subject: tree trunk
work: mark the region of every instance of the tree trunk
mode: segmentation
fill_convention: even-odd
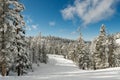
[[[21,70],[19,65],[17,69],[18,76],[20,76]]]
[[[1,70],[2,76],[6,76],[6,67],[4,62],[2,65],[2,69]]]

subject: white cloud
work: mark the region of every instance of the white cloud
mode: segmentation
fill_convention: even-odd
[[[29,31],[36,30],[37,29],[39,25],[38,24],[34,25],[35,24],[31,25],[28,25],[26,26],[26,30]]]
[[[62,15],[65,20],[66,19],[70,19],[74,18],[75,8],[76,7],[69,6],[60,12],[62,12]]]
[[[32,21],[29,17],[26,21],[27,23],[31,23]]]
[[[49,21],[49,26],[55,26],[57,24],[53,21],[51,21],[50,23]]]
[[[29,31],[31,31],[31,27],[30,26],[26,26],[26,30]]]
[[[39,25],[35,23],[34,22],[29,15],[24,15],[26,22],[25,20],[26,24],[26,30],[28,31],[37,30]]]
[[[38,25],[38,24],[30,26],[34,29],[37,29]]]
[[[25,22],[28,24],[33,22],[29,15],[23,15],[25,19]]]
[[[31,25],[26,25],[26,30],[29,31],[36,30],[37,29],[39,25],[38,24],[34,25],[35,24]]]
[[[64,19],[69,19],[69,20],[73,19],[77,16],[78,17],[83,21],[83,25],[88,25],[86,24],[94,23],[100,21],[104,19],[106,19],[110,17],[114,14],[115,11],[113,7],[112,7],[116,2],[118,0],[75,0],[74,5],[72,6],[68,5],[68,7],[62,10],[61,11],[62,15]]]

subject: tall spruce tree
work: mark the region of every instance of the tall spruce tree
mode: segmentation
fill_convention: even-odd
[[[109,35],[108,38],[108,59],[109,67],[116,67],[116,59],[115,52],[117,47],[115,43],[115,40],[113,35]]]
[[[1,48],[0,53],[1,58],[0,56],[1,72],[3,77],[4,76],[8,74],[7,71],[8,71],[10,67],[10,63],[11,65],[14,61],[13,54],[15,54],[16,44],[16,40],[17,26],[19,25],[20,21],[20,19],[22,24],[23,24],[23,20],[22,20],[21,20],[22,17],[23,16],[19,15],[20,12],[23,8],[22,4],[20,4],[19,5],[18,0],[0,0],[0,42],[1,40],[0,44]]]
[[[95,51],[93,55],[94,63],[94,69],[99,69],[108,67],[108,61],[107,58],[108,60],[107,55],[108,55],[106,51],[106,47],[107,49],[106,45],[106,41],[107,39],[105,30],[105,26],[103,24],[100,30],[100,34],[97,39],[96,42]]]
[[[83,69],[84,62],[85,48],[85,44],[83,38],[82,40],[82,36],[80,32],[80,36],[77,42],[76,53],[75,57],[76,56],[75,60],[76,58],[75,62],[76,61],[80,69]]]
[[[22,74],[23,73],[23,69],[24,69],[28,61],[28,54],[26,50],[26,45],[27,47],[25,36],[25,29],[24,31],[25,27],[24,27],[25,25],[24,20],[22,15],[21,14],[22,10],[23,12],[24,6],[18,1],[20,0],[2,0],[6,3],[5,7],[6,6],[5,10],[4,9],[6,16],[6,17],[9,22],[12,26],[9,26],[12,28],[11,32],[13,33],[14,31],[13,43],[10,43],[15,46],[13,49],[14,53],[13,51],[14,55],[13,54],[14,58],[14,63],[16,64],[15,67],[16,68],[17,68],[18,75]],[[6,10],[8,10],[7,12]],[[7,9],[6,8],[9,8]]]

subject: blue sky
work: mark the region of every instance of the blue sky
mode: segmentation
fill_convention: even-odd
[[[103,24],[105,24],[107,32],[108,33],[112,34],[113,33],[120,32],[120,0],[21,0],[25,7],[25,9],[23,13],[27,27],[26,34],[30,36],[34,36],[38,34],[40,31],[44,36],[51,35],[66,38],[72,39],[76,39],[79,37],[79,33],[77,31],[78,27],[82,33],[84,40],[91,40],[96,37],[99,33],[100,26]]]

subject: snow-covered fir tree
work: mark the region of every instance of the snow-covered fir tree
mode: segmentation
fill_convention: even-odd
[[[79,68],[82,69],[88,69],[88,67],[90,63],[89,64],[90,60],[89,57],[89,53],[87,52],[87,48],[83,39],[82,40],[82,35],[80,33],[80,36],[78,40],[76,51],[77,55],[76,53],[76,57],[79,57],[77,59]]]
[[[37,49],[38,59],[41,63],[41,53],[42,55],[41,50],[42,52],[41,45],[41,33],[39,33],[36,43],[37,43],[37,48],[36,46]]]
[[[112,35],[108,35],[108,59],[109,67],[116,67],[116,58],[115,53],[117,46],[115,42],[114,36]]]
[[[70,42],[68,46],[69,51],[68,49],[68,54],[67,58],[73,61],[75,61],[75,57],[76,51],[75,52],[76,48],[76,47],[75,43]]]
[[[21,12],[19,11],[23,9],[23,6],[20,4],[18,9],[17,5],[18,7],[18,2],[15,0],[0,0],[0,35],[1,33],[0,37],[1,41],[0,39],[1,43],[0,41],[1,46],[0,49],[1,47],[0,53],[1,59],[0,57],[1,61],[0,59],[1,63],[0,61],[1,67],[1,72],[3,76],[8,75],[8,73],[9,69],[14,61],[13,54],[14,56],[16,45],[16,33],[17,29],[16,25],[17,25],[16,23],[18,22],[19,24],[19,20],[21,16],[17,13]],[[12,7],[13,6],[15,7]]]
[[[46,64],[48,59],[47,54],[47,52],[45,42],[42,43],[41,52],[41,62]]]
[[[107,58],[108,60],[107,56],[108,54],[107,53],[107,49],[106,51],[107,47],[106,45],[108,44],[106,42],[107,38],[105,30],[105,26],[103,25],[102,25],[100,30],[100,34],[97,39],[96,41],[95,48],[95,52],[93,54],[93,59],[94,63],[93,61],[94,69],[99,69],[108,67],[108,61]]]
[[[1,67],[1,72],[3,76],[8,75],[10,69],[12,66],[12,70],[15,70],[16,68],[18,75],[24,74],[23,73],[23,71],[29,66],[30,62],[29,53],[27,47],[27,41],[25,35],[25,27],[24,27],[25,25],[23,17],[21,14],[22,10],[23,12],[24,6],[18,1],[20,0],[0,0],[0,6],[1,14],[0,12],[1,21],[0,19],[1,25],[0,23],[1,27],[0,29],[1,33],[1,55],[0,53],[1,57],[1,61],[0,59]]]
[[[1,67],[0,65],[1,69],[1,73],[4,77],[5,76],[7,71],[7,67],[8,63],[7,65],[8,61],[8,58],[9,60],[8,55],[9,55],[8,52],[5,51],[6,49],[5,43],[8,42],[6,38],[8,38],[4,36],[7,35],[4,33],[8,32],[5,30],[7,29],[9,25],[7,25],[5,21],[6,21],[6,13],[4,13],[8,11],[8,7],[7,2],[6,2],[3,0],[1,1],[0,2],[0,42],[1,40],[0,47],[0,63]],[[8,47],[9,49],[9,46]]]
[[[14,52],[15,52],[14,58],[15,56],[14,61],[15,65],[16,63],[15,67],[17,70],[18,76],[23,74],[24,71],[30,63],[29,61],[30,59],[29,58],[29,54],[26,49],[27,47],[26,39],[25,34],[25,25],[23,16],[21,14],[22,10],[23,12],[24,6],[18,1],[20,0],[11,0],[9,1],[10,5],[10,9],[12,14],[13,21],[13,25],[14,24],[16,29],[16,33],[14,34],[16,34],[15,39],[16,37],[15,42],[16,47]],[[13,6],[15,7],[12,7]]]
[[[41,35],[41,32],[39,35],[35,37],[31,37],[30,43],[31,57],[33,59],[31,59],[33,63],[36,63],[39,67],[39,64],[40,62],[47,63],[47,57],[48,49],[47,51],[48,48],[46,42],[48,40],[43,39]]]

